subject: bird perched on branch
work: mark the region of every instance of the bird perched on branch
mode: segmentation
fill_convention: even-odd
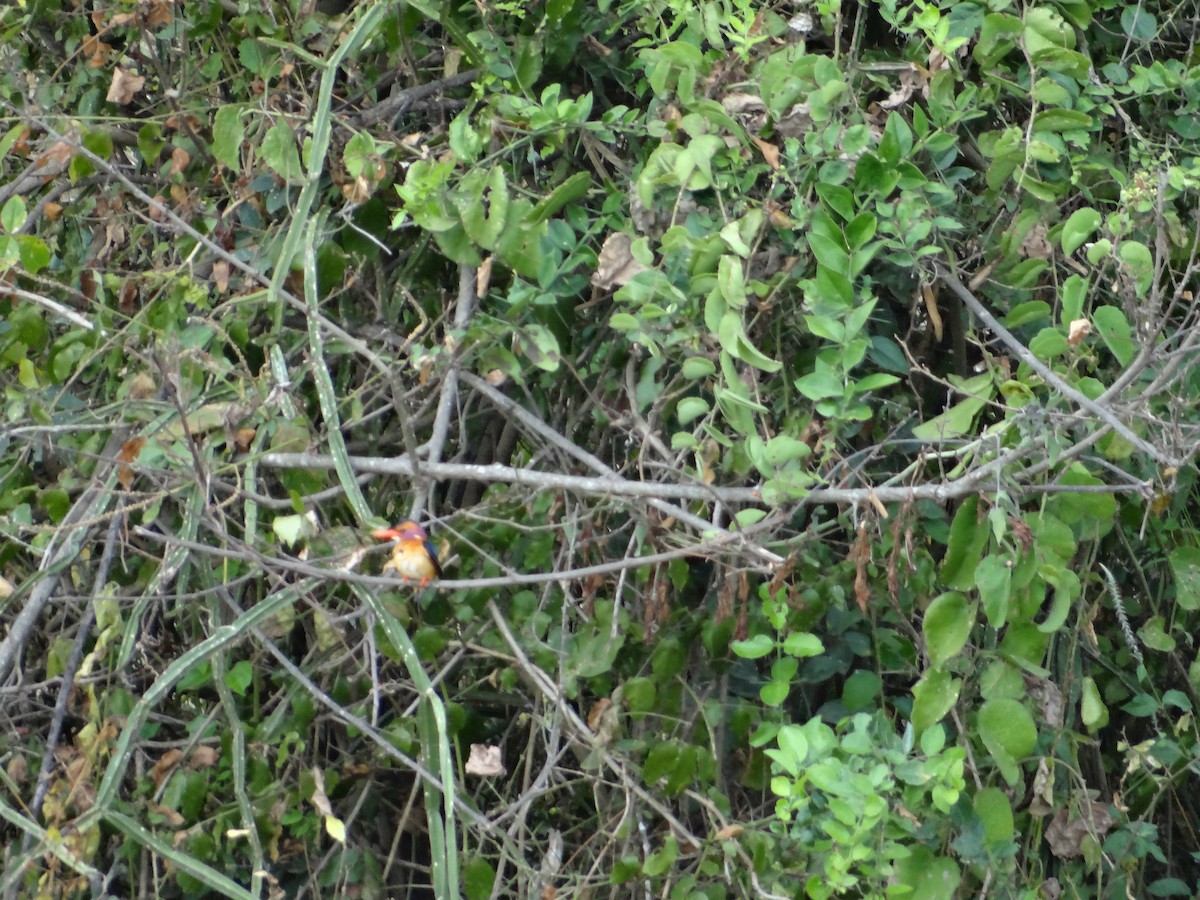
[[[435,548],[424,528],[414,521],[407,520],[391,528],[374,530],[371,535],[377,539],[393,541],[392,556],[383,566],[384,573],[391,570],[406,581],[417,580],[423,588],[431,580],[441,577],[442,573]]]

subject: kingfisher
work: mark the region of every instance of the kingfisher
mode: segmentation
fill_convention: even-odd
[[[391,528],[374,530],[371,535],[376,539],[393,541],[392,557],[383,565],[383,571],[393,570],[404,581],[417,580],[423,588],[429,581],[443,576],[434,545],[423,527],[412,520],[407,520]]]

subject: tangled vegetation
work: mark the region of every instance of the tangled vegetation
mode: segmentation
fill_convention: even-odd
[[[916,0],[905,2],[630,0],[450,3],[439,0],[17,0],[0,10],[0,613],[0,807],[4,896],[741,897],[1167,897],[1200,893],[1200,807],[1192,793],[1198,747],[1200,571],[1194,456],[1200,437],[1200,305],[1195,301],[1200,197],[1200,6],[1096,0]],[[428,586],[400,582],[370,531],[409,517],[428,526],[445,575]]]

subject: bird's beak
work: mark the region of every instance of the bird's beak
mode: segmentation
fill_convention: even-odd
[[[378,529],[372,532],[372,537],[382,541],[387,540],[398,540],[401,536],[401,531],[394,527],[383,529]]]

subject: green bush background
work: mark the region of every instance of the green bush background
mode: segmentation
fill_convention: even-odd
[[[278,3],[233,0],[21,1],[0,11],[0,462],[3,889],[7,896],[260,896],[1069,897],[1192,896],[1199,890],[1195,641],[1200,585],[1193,456],[1200,434],[1197,302],[1200,103],[1196,5],[1093,1],[750,4],[744,0]],[[429,587],[397,584],[368,531],[411,515],[428,523],[447,576]]]

